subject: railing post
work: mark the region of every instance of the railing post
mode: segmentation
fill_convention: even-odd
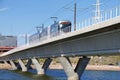
[[[107,15],[105,11],[105,21],[107,19]]]
[[[117,10],[118,14],[117,12],[117,16],[120,16],[120,5]]]
[[[112,10],[110,10],[110,18],[109,19],[113,18],[112,17]]]
[[[118,10],[116,6],[116,18],[118,14]]]

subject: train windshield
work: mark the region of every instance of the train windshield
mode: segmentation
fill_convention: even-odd
[[[67,28],[65,27],[71,26],[71,22],[67,21],[61,21],[59,22],[59,26],[62,30],[62,28]]]

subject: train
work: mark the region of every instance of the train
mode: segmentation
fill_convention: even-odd
[[[71,21],[66,20],[62,20],[60,21],[54,22],[53,24],[48,27],[43,28],[40,32],[38,30],[38,32],[34,34],[29,37],[29,42],[30,44],[42,41],[42,40],[46,40],[49,36],[49,38],[57,36],[63,33],[66,33],[71,32],[71,24],[72,26]]]

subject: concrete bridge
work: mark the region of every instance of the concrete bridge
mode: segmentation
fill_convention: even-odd
[[[52,58],[58,58],[58,59],[63,67],[64,70],[68,77],[68,80],[79,80],[86,67],[89,62],[90,58],[87,56],[96,56],[115,55],[120,55],[120,14],[120,6],[119,8],[115,8],[115,9],[117,13],[115,15],[117,16],[113,16],[113,14],[110,15],[109,18],[103,17],[105,19],[102,19],[99,21],[92,24],[89,22],[90,24],[83,27],[75,31],[74,31],[51,38],[49,38],[46,40],[35,43],[34,44],[26,45],[19,47],[16,48],[10,51],[0,55],[0,61],[2,61],[9,62],[11,65],[13,69],[13,70],[18,69],[19,66],[20,68],[21,66],[22,71],[27,71],[31,64],[33,63],[35,66],[38,74],[45,74],[46,71],[52,61]],[[69,59],[69,57],[75,57],[78,56],[82,56],[82,58],[79,58],[79,60],[77,64],[75,69],[73,68]],[[44,58],[46,59],[43,65],[42,66],[38,60],[40,58]],[[23,60],[26,59],[28,60],[27,64],[24,63]],[[19,65],[17,64],[15,64],[15,60],[18,60]]]

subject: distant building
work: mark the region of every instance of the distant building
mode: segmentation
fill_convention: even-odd
[[[3,53],[8,51],[16,47],[17,47],[17,37],[15,36],[4,36],[0,34],[0,53]]]

